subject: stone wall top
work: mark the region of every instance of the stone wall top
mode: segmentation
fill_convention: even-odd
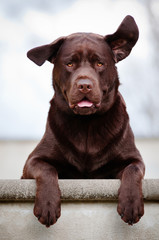
[[[116,201],[117,197],[118,189],[120,185],[120,180],[81,180],[75,180],[71,179],[69,180],[59,180],[59,184],[61,191],[61,197],[63,201]],[[33,201],[35,197],[36,187],[35,180],[0,180],[0,201]],[[143,192],[144,200],[151,201],[159,201],[159,179],[144,179],[143,182]]]

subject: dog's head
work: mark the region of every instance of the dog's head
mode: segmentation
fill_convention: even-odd
[[[103,36],[91,33],[78,33],[70,35],[66,37],[62,37],[50,44],[38,47],[30,50],[27,55],[35,63],[40,66],[47,60],[54,64],[53,75],[53,84],[55,91],[55,96],[54,98],[61,109],[68,112],[74,112],[75,114],[86,115],[92,114],[96,112],[99,113],[106,112],[113,104],[117,95],[119,83],[117,72],[115,64],[127,57],[130,53],[138,38],[139,33],[138,28],[134,20],[131,16],[126,16],[114,34]]]

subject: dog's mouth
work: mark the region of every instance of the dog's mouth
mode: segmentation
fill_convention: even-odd
[[[76,103],[71,103],[69,104],[70,108],[74,109],[75,108],[79,107],[80,108],[84,108],[99,107],[100,105],[100,103],[94,103],[90,100],[85,97],[86,98],[84,98],[78,102]]]
[[[86,97],[84,98],[78,102],[76,103],[69,103],[70,108],[76,113],[79,114],[85,115],[90,114],[97,110],[100,106],[100,101],[99,103],[95,103],[87,98]]]
[[[93,102],[90,101],[86,99],[83,99],[83,100],[77,103],[77,106],[81,108],[85,107],[89,108],[93,106],[94,105]]]

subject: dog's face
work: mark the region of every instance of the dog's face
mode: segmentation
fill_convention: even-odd
[[[54,63],[53,76],[53,84],[55,91],[55,98],[59,107],[65,111],[76,113],[74,114],[87,115],[105,112],[110,109],[114,102],[116,97],[119,84],[115,63],[123,59],[128,56],[132,48],[135,44],[138,38],[138,29],[135,22],[132,17],[127,16],[114,34],[105,36],[106,37],[90,33],[79,33],[73,34],[67,37],[63,37],[48,45],[46,45],[33,49],[28,52],[28,57],[37,64],[42,65],[46,59],[53,63]]]
[[[63,96],[68,105],[73,111],[76,114],[85,115],[92,114],[104,108],[106,111],[112,105],[118,85],[118,80],[112,52],[110,48],[106,43],[103,37],[93,34],[79,33],[77,34],[73,34],[66,38],[58,53],[54,62],[53,78],[54,80],[54,86],[55,90],[57,85],[60,90]]]

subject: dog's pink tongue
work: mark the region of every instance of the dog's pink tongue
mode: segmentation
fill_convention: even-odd
[[[82,101],[77,104],[79,108],[80,107],[90,107],[94,104],[93,103],[87,100],[84,100]]]

